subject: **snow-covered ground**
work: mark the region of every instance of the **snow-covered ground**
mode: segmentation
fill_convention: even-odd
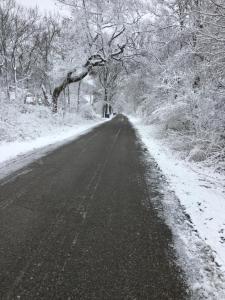
[[[97,118],[93,120],[78,119],[74,124],[62,124],[57,126],[53,126],[50,128],[46,128],[45,133],[41,130],[41,136],[34,133],[29,139],[11,141],[13,142],[0,141],[0,179],[19,169],[25,165],[53,150],[62,145],[71,141],[75,139],[81,135],[87,133],[95,127],[106,121],[100,118]]]
[[[214,173],[210,169],[202,168],[193,163],[179,159],[169,148],[166,144],[163,139],[159,139],[156,134],[156,130],[153,126],[145,125],[138,119],[130,117],[130,119],[148,150],[150,154],[157,163],[169,185],[169,191],[164,191],[165,197],[164,201],[165,217],[173,229],[177,245],[178,251],[183,257],[183,262],[188,270],[192,285],[196,292],[195,299],[225,299],[225,280],[223,274],[225,270],[225,177]],[[189,225],[185,223],[185,219],[182,220],[182,214],[186,216],[189,220]],[[179,211],[179,206],[183,211]],[[185,245],[184,249],[182,245]]]

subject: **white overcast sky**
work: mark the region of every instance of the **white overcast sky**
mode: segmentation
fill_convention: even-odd
[[[37,6],[39,7],[41,11],[45,12],[46,11],[52,11],[50,12],[58,11],[59,9],[58,7],[58,10],[54,0],[17,0],[18,3],[26,6],[27,7],[33,7]]]

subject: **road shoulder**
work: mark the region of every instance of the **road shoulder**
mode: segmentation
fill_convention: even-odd
[[[154,160],[164,176],[164,185],[162,189],[164,194],[164,202],[162,203],[164,212],[163,217],[169,225],[173,231],[175,239],[175,244],[180,257],[180,261],[189,275],[190,283],[197,298],[202,297],[205,299],[225,299],[225,279],[223,273],[225,264],[223,259],[224,247],[219,241],[216,248],[215,240],[217,227],[214,223],[219,212],[224,218],[223,209],[218,212],[218,206],[215,204],[220,200],[224,199],[224,194],[219,198],[217,202],[212,200],[219,194],[219,190],[215,191],[204,187],[199,186],[200,179],[195,172],[184,167],[182,169],[182,162],[172,157],[170,152],[155,138],[151,134],[150,128],[139,121],[131,118],[131,122],[136,129],[143,146],[146,150],[146,164]],[[215,212],[215,216],[211,217],[207,216],[207,208],[205,214],[201,209],[200,201],[204,205],[206,199],[213,209],[208,209],[209,215]],[[150,178],[147,173],[147,179],[149,182]],[[224,205],[224,200],[221,204]]]

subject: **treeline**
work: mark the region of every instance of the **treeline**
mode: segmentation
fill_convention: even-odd
[[[51,80],[52,80],[50,72],[52,68],[53,58],[58,55],[60,49],[57,43],[60,37],[61,25],[55,16],[41,16],[37,9],[27,9],[17,4],[15,0],[2,0],[0,3],[0,80],[1,90],[6,94],[9,101],[11,96],[16,97],[21,94],[21,89],[24,91],[29,90],[38,92],[42,86],[44,89],[51,88]]]
[[[142,54],[138,61],[137,67],[129,82],[130,88],[126,89],[132,93],[129,98],[134,100],[134,109],[143,114],[148,122],[160,124],[164,133],[171,133],[173,137],[172,142],[175,148],[184,151],[189,159],[199,160],[212,159],[216,167],[225,169],[224,161],[225,155],[225,55],[224,47],[225,37],[225,3],[221,0],[168,0],[156,1],[152,0],[148,7],[149,17],[141,25],[142,36],[141,41]]]
[[[16,0],[2,0],[0,4],[0,83],[6,102],[13,98],[16,102],[21,101],[21,93],[36,94],[44,104],[51,106],[55,113],[58,109],[58,102],[61,106],[62,101],[58,101],[66,98],[71,100],[70,85],[79,82],[89,75],[96,81],[96,94],[107,101],[111,99],[114,92],[118,73],[124,70],[126,60],[130,59],[133,55],[131,47],[135,34],[134,30],[141,20],[140,10],[142,6],[138,1],[128,0],[124,1],[74,0],[58,0],[59,4],[69,11],[68,16],[56,15],[43,16],[35,9],[27,9],[17,4]]]
[[[70,11],[68,17],[56,16],[42,16],[36,9],[28,10],[16,4],[15,0],[2,0],[0,4],[0,86],[7,102],[10,98],[10,92],[13,91],[16,101],[21,101],[20,93],[25,91],[40,95],[42,104],[51,106],[55,113],[65,100],[67,104],[73,101],[80,101],[80,82],[85,78],[90,78],[93,82],[91,92],[87,89],[85,94],[92,94],[93,103],[100,100],[111,101],[118,111],[127,110],[141,114],[148,122],[160,124],[164,133],[172,133],[178,137],[175,147],[185,152],[187,157],[196,154],[199,160],[210,158],[219,162],[222,169],[225,156],[225,53],[224,49],[225,35],[225,5],[222,0],[153,0],[149,1],[133,0],[58,0],[59,4]],[[70,94],[76,84],[77,96]]]

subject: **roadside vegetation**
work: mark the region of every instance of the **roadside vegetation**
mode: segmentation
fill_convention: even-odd
[[[166,138],[173,149],[179,152],[181,157],[196,162],[203,161],[210,165],[214,165],[217,172],[225,171],[225,76],[224,72],[225,6],[222,0],[164,0],[160,1],[122,0],[101,1],[97,0],[58,0],[58,5],[69,12],[65,15],[43,15],[36,9],[28,9],[21,6],[14,0],[2,0],[0,4],[0,128],[0,140],[5,141],[32,136],[28,129],[34,125],[37,132],[39,122],[63,124],[82,118],[91,119],[96,118],[96,113],[102,115],[102,103],[110,103],[116,111],[139,115],[145,122],[156,126],[160,137]]]

